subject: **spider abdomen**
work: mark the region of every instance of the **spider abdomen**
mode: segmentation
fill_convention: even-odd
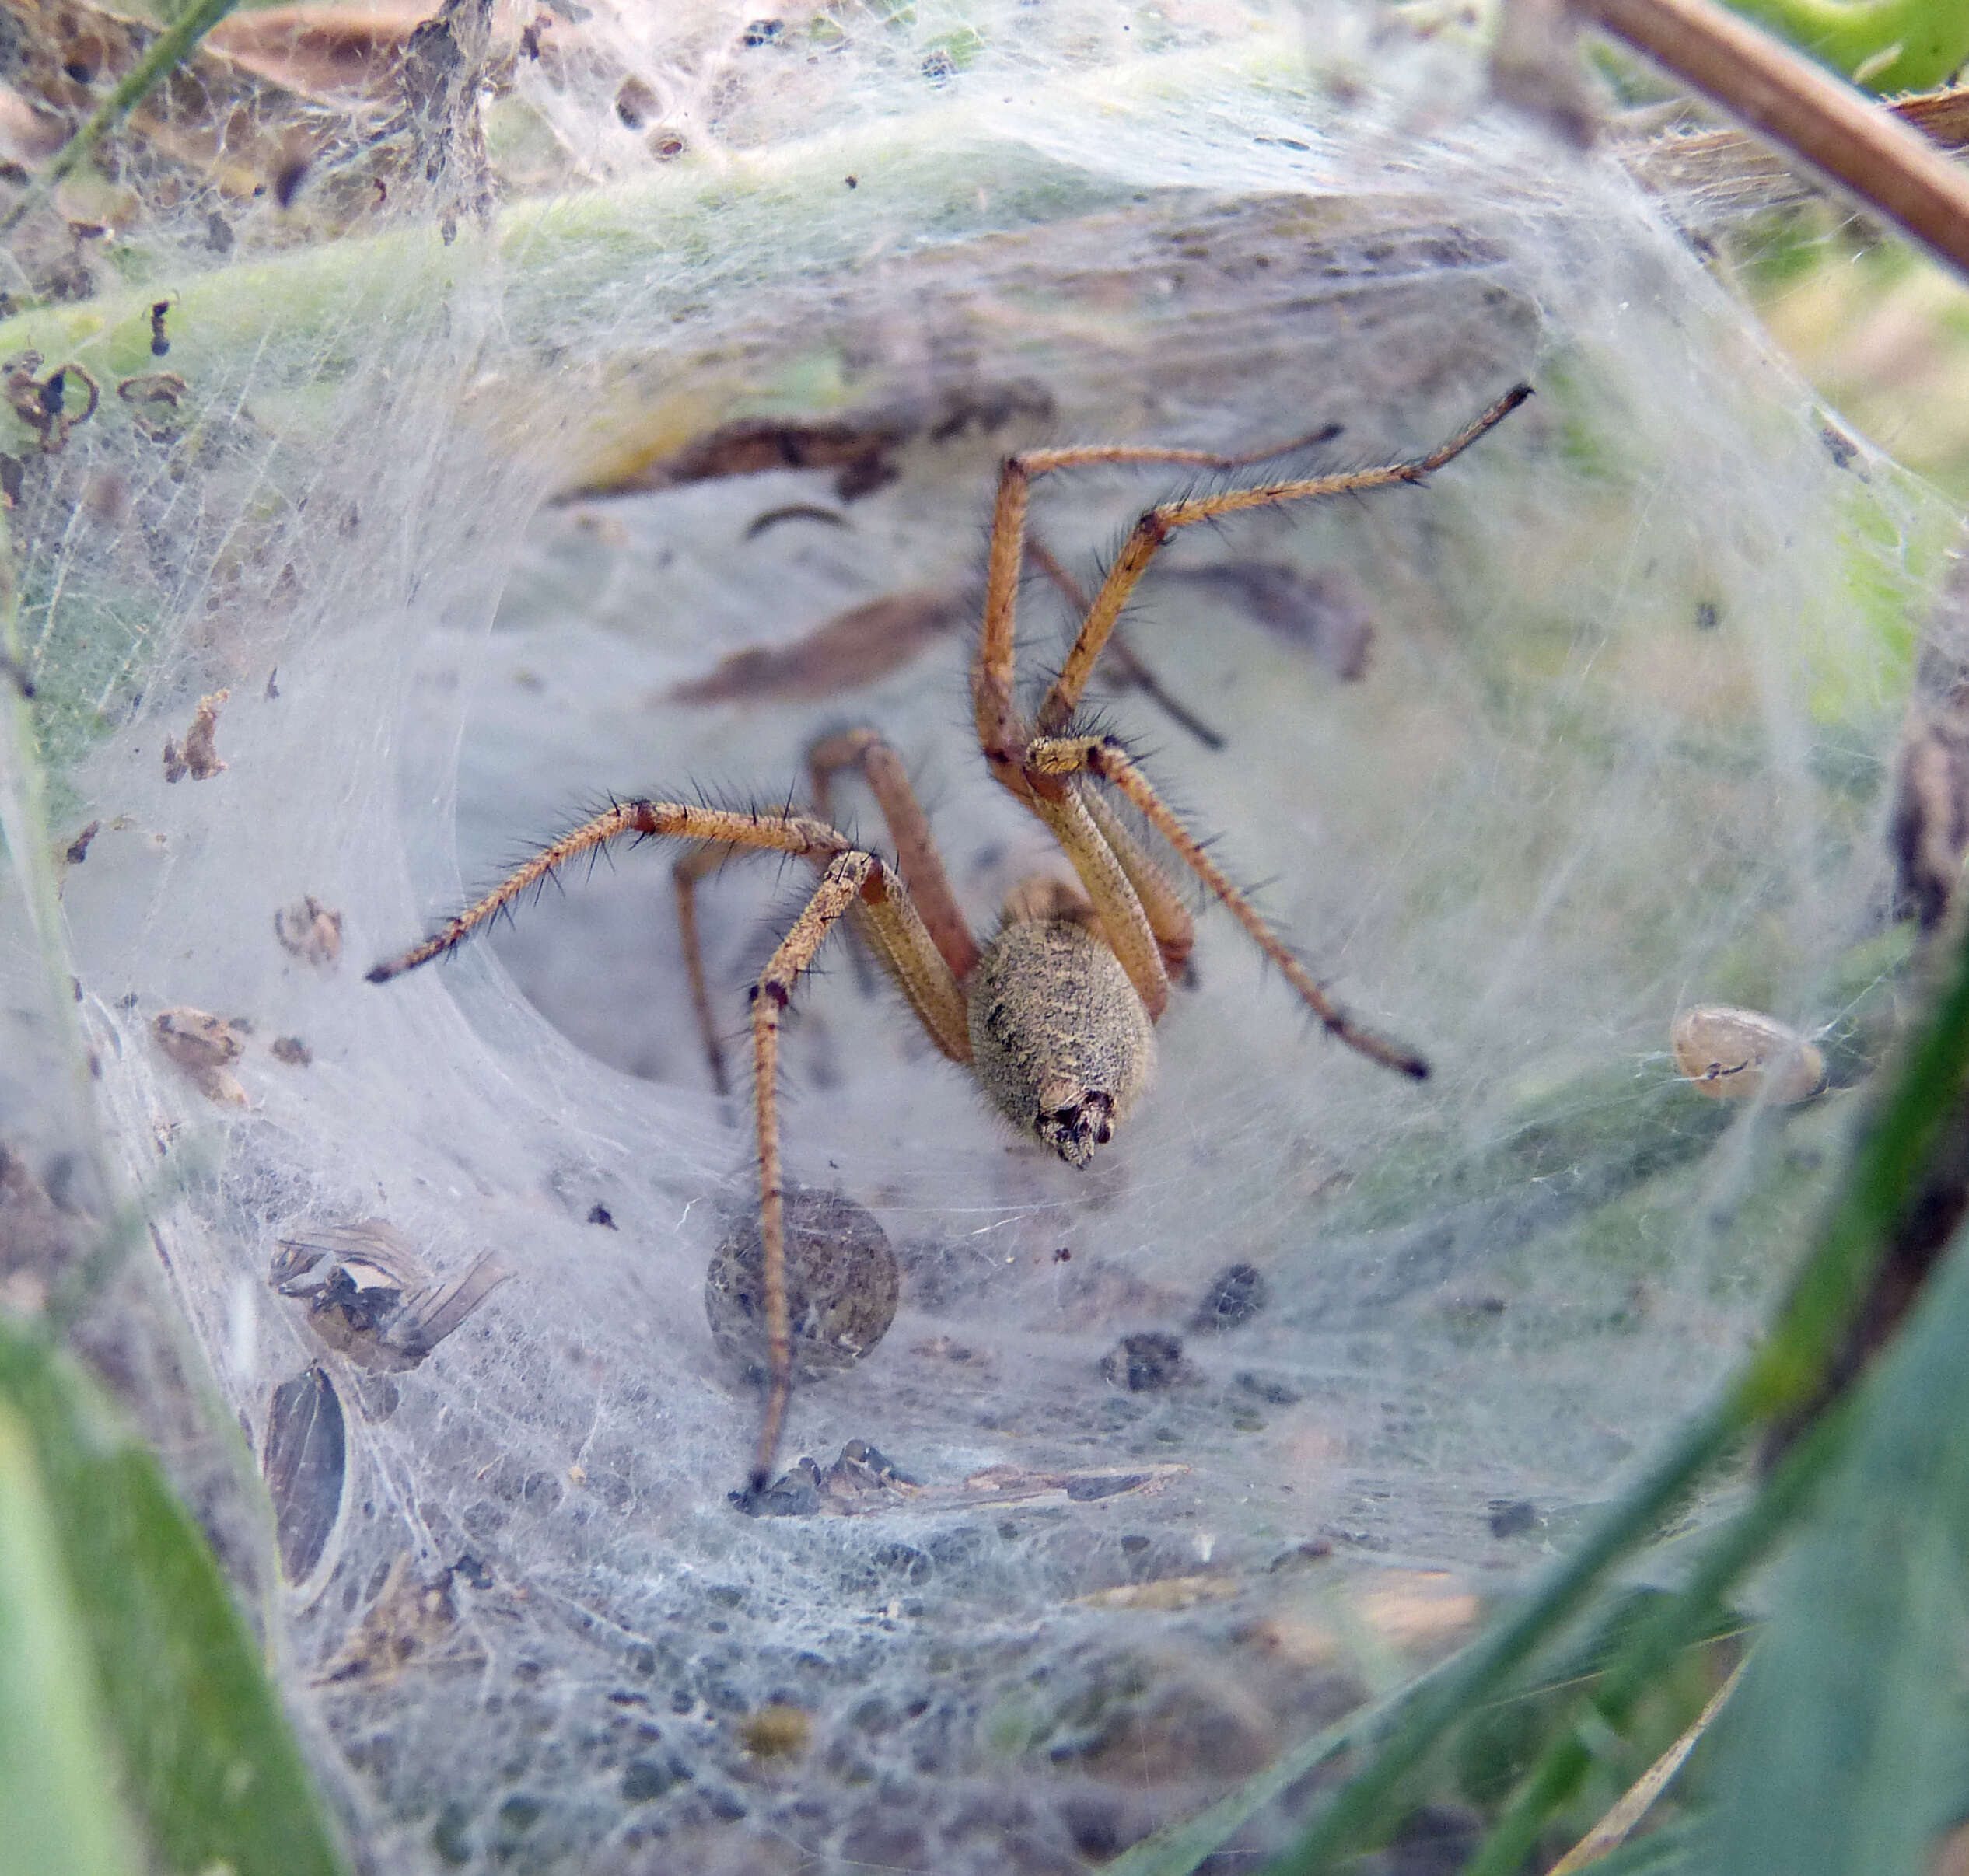
[[[1008,924],[986,948],[965,986],[974,1073],[995,1104],[1019,1129],[1052,1148],[1068,1164],[1082,1167],[1133,1108],[1152,1077],[1156,1058],[1155,1033],[1147,1011],[1114,952],[1082,924],[1061,919],[1031,919]]]

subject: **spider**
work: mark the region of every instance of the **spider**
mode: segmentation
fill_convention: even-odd
[[[1079,882],[1033,875],[1012,888],[996,934],[981,946],[959,907],[922,811],[895,750],[874,730],[825,736],[810,749],[813,809],[747,810],[642,798],[619,801],[552,842],[416,945],[366,973],[381,983],[447,953],[574,858],[620,839],[673,838],[693,844],[673,867],[681,940],[697,1019],[718,1084],[725,1076],[695,930],[696,883],[736,850],[769,850],[810,861],[820,882],[752,987],[750,1004],[768,1351],[766,1396],[746,1503],[767,1490],[792,1382],[777,1075],[781,1025],[793,990],[834,926],[848,917],[939,1050],[969,1071],[1002,1116],[1080,1169],[1135,1107],[1155,1072],[1156,1024],[1193,943],[1192,920],[1177,891],[1096,783],[1127,801],[1240,924],[1328,1032],[1373,1061],[1419,1080],[1429,1072],[1420,1056],[1357,1025],[1333,1000],[1156,792],[1121,742],[1107,733],[1075,733],[1076,711],[1121,611],[1158,550],[1178,529],[1246,511],[1419,482],[1464,452],[1533,394],[1520,383],[1425,455],[1378,466],[1219,489],[1158,504],[1140,515],[1084,614],[1076,638],[1030,721],[1014,700],[1016,603],[1026,557],[1026,509],[1035,478],[1086,466],[1171,464],[1222,472],[1276,458],[1283,450],[1238,457],[1179,448],[1104,445],[1030,449],[1002,462],[990,538],[983,617],[970,679],[978,742],[988,774],[1051,832]],[[882,811],[895,851],[893,861],[854,843],[827,818],[832,777],[859,770]]]

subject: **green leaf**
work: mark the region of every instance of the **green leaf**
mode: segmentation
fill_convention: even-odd
[[[124,1430],[78,1364],[44,1341],[0,1320],[0,1413],[21,1431],[52,1526],[54,1552],[93,1662],[93,1694],[105,1715],[124,1792],[159,1865],[191,1876],[223,1866],[235,1876],[345,1876],[346,1867],[259,1655],[201,1532],[173,1493],[152,1455]],[[31,1866],[40,1871],[93,1867],[58,1857]]]
[[[1869,89],[1883,95],[1939,87],[1969,59],[1969,10],[1958,0],[1729,0],[1733,11],[1757,21],[1827,65]]]
[[[1846,1452],[1811,1528],[1785,1574],[1777,1613],[1719,1731],[1710,1789],[1726,1797],[1706,1865],[1746,1876],[1782,1871],[1785,1876],[1913,1875],[1932,1868],[1936,1838],[1961,1816],[1969,1790],[1969,1263],[1959,1235],[1918,1315],[1866,1385]]]
[[[61,1565],[59,1542],[23,1417],[0,1402],[0,1876],[37,1876],[57,1870],[77,1876],[130,1876],[138,1868],[127,1822],[115,1800],[112,1760],[94,1696],[93,1667]]]

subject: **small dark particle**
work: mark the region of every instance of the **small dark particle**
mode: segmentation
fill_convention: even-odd
[[[90,844],[100,828],[100,820],[92,820],[66,847],[65,857],[69,865],[80,865],[85,861]]]
[[[1267,1404],[1275,1406],[1294,1405],[1304,1398],[1302,1391],[1282,1379],[1245,1370],[1234,1376],[1235,1385]]]
[[[1262,1273],[1252,1264],[1240,1262],[1226,1266],[1212,1279],[1189,1325],[1193,1333],[1224,1332],[1238,1326],[1262,1311],[1268,1302],[1268,1287]]]
[[[1333,1544],[1327,1539],[1319,1538],[1307,1540],[1295,1546],[1274,1559],[1268,1567],[1268,1574],[1279,1572],[1329,1558],[1333,1553]]]
[[[1148,1482],[1152,1475],[1144,1473],[1070,1479],[1065,1489],[1068,1501],[1079,1503],[1090,1502],[1134,1491]]]
[[[1489,1510],[1488,1525],[1493,1537],[1502,1539],[1516,1535],[1534,1528],[1539,1520],[1537,1508],[1532,1501],[1520,1500],[1509,1501],[1492,1500]]]
[[[372,180],[377,194],[376,207],[379,208],[386,205],[389,199],[386,183],[380,177]]]
[[[1820,433],[1820,438],[1835,466],[1841,470],[1849,469],[1857,459],[1858,449],[1852,439],[1830,423],[1822,425]]]
[[[150,349],[152,357],[161,358],[169,354],[170,342],[166,329],[166,319],[171,302],[167,299],[152,303],[149,315],[152,332]]]
[[[1720,611],[1716,602],[1705,599],[1698,603],[1694,613],[1694,625],[1698,631],[1710,631],[1718,629],[1720,621]]]
[[[681,133],[666,127],[659,127],[651,131],[645,143],[653,158],[659,162],[674,161],[683,155],[688,148],[687,141]]]
[[[473,1554],[467,1553],[463,1554],[451,1567],[453,1574],[462,1579],[473,1589],[481,1591],[491,1588],[494,1580],[490,1570]]]
[[[849,174],[844,178],[845,186],[852,190],[859,187],[858,178],[855,175]]]
[[[947,84],[957,74],[957,66],[949,51],[942,48],[936,48],[927,54],[922,61],[920,68],[923,78],[933,86],[940,86]]]
[[[1070,1248],[1063,1246],[1056,1249],[1053,1253],[1053,1261],[1057,1263],[1061,1263],[1071,1261],[1072,1253]]]
[[[654,89],[645,80],[633,74],[624,79],[614,98],[614,110],[618,120],[628,131],[642,131],[660,103]]]
[[[305,182],[310,165],[306,159],[296,157],[283,160],[273,178],[273,189],[276,201],[282,211],[290,208]]]
[[[586,1222],[613,1230],[619,1229],[609,1209],[604,1205],[598,1202],[592,1206],[586,1217]]]
[[[65,400],[65,369],[58,369],[38,386],[39,401],[43,412],[50,417],[58,417],[62,414]]]
[[[271,669],[263,694],[265,701],[278,700],[280,694],[276,682],[278,669],[277,666]]]
[[[1147,1332],[1127,1336],[1101,1361],[1101,1373],[1112,1384],[1134,1392],[1156,1391],[1178,1385],[1185,1368],[1180,1339],[1163,1332]]]
[[[275,1039],[270,1046],[271,1052],[275,1059],[287,1065],[303,1067],[310,1065],[313,1059],[311,1052],[299,1036],[284,1036]]]
[[[747,25],[742,34],[742,44],[747,47],[754,49],[778,42],[784,34],[785,22],[778,19],[764,19],[753,21]]]
[[[552,22],[547,15],[537,15],[531,23],[523,30],[519,42],[519,50],[523,56],[530,61],[537,61],[541,54],[540,35],[543,30],[551,27]]]

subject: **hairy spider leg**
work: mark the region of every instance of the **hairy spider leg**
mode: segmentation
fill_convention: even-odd
[[[1089,465],[1181,463],[1229,468],[1285,452],[1237,458],[1151,447],[1092,445],[1032,451],[1007,459],[1002,467],[989,550],[984,617],[972,675],[974,718],[981,751],[991,775],[1050,827],[1079,872],[1124,966],[1154,1018],[1167,1003],[1164,959],[1144,956],[1139,938],[1153,923],[1137,875],[1175,903],[1158,868],[1135,846],[1107,806],[1079,786],[1082,776],[1110,781],[1131,800],[1250,935],[1331,1034],[1373,1060],[1419,1078],[1429,1072],[1422,1058],[1355,1024],[1335,1004],[1180,823],[1113,738],[1062,738],[1124,606],[1159,548],[1180,529],[1237,512],[1418,482],[1457,457],[1533,395],[1530,386],[1518,384],[1449,438],[1418,458],[1331,475],[1285,480],[1158,505],[1142,515],[1094,597],[1065,661],[1040,707],[1035,739],[1015,704],[1016,603],[1032,480],[1037,475]]]
[[[1126,602],[1154,556],[1174,533],[1186,526],[1250,510],[1419,482],[1460,455],[1534,394],[1529,384],[1514,386],[1450,438],[1421,456],[1387,465],[1232,489],[1157,505],[1141,515],[1103,581],[1072,648],[1037,713],[1040,734],[1056,735],[1066,728],[1080,703],[1093,667]],[[1075,465],[1085,458],[1068,451],[1031,452],[1023,459],[1031,473]]]
[[[900,873],[824,822],[800,813],[748,813],[694,805],[640,799],[617,803],[545,847],[488,893],[403,955],[372,967],[368,980],[383,983],[450,951],[571,860],[621,838],[672,837],[724,847],[772,850],[810,860],[824,868],[816,892],[762,972],[751,993],[755,1106],[768,1358],[768,1393],[750,1485],[755,1493],[768,1483],[791,1390],[791,1340],[785,1277],[784,1197],[780,1158],[776,1081],[778,1027],[793,989],[831,929],[851,907],[857,907],[876,958],[888,969],[933,1043],[953,1060],[967,1062],[971,1053],[967,1008],[957,980],[915,909]]]
[[[1027,753],[1028,773],[1033,778],[1090,774],[1110,784],[1130,801],[1233,916],[1332,1035],[1371,1060],[1417,1079],[1427,1078],[1429,1065],[1418,1054],[1354,1022],[1333,1001],[1153,788],[1121,745],[1111,736],[1036,738]]]
[[[1187,732],[1210,749],[1222,749],[1226,745],[1225,735],[1208,725],[1163,685],[1156,675],[1116,627],[1103,653],[1111,677],[1118,677],[1124,686],[1141,691]],[[1058,589],[1076,617],[1085,619],[1092,602],[1081,585],[1033,532],[1028,531],[1026,546],[1026,557]]]
[[[734,851],[728,846],[705,844],[684,853],[674,864],[672,870],[679,935],[694,1011],[715,1092],[722,1098],[729,1093],[729,1082],[722,1046],[710,998],[696,911],[698,882],[723,865]]]
[[[934,840],[928,819],[896,750],[877,731],[859,728],[822,738],[807,752],[813,809],[820,818],[832,822],[833,777],[845,770],[859,770],[868,784],[884,817],[899,867],[918,913],[939,950],[960,983],[974,969],[981,952],[960,908]]]

